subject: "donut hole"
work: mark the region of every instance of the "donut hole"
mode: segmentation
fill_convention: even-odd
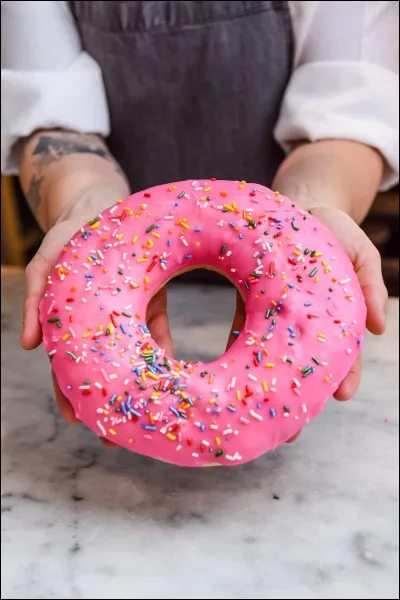
[[[236,288],[230,281],[220,274],[206,269],[200,268],[187,273],[178,275],[167,283],[169,324],[174,347],[175,357],[179,360],[207,363],[217,359],[225,352],[235,313],[236,303]],[[149,327],[152,334],[151,322]]]

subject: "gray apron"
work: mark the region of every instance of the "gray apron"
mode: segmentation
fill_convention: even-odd
[[[288,3],[282,1],[70,1],[70,7],[80,32],[84,49],[99,63],[103,74],[111,120],[111,134],[108,141],[110,149],[127,175],[133,192],[158,184],[190,178],[242,179],[269,185],[283,157],[282,152],[272,137],[292,65],[292,33]]]

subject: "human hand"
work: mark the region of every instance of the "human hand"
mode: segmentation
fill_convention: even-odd
[[[39,320],[39,304],[46,285],[48,275],[55,264],[65,243],[89,218],[86,213],[78,211],[71,217],[59,222],[49,230],[36,254],[26,269],[26,293],[23,312],[23,326],[21,338],[21,342],[24,349],[31,350],[39,346],[42,340],[41,326]],[[152,333],[154,339],[158,344],[166,349],[169,355],[173,355],[172,341],[168,325],[167,308],[167,297],[165,287],[154,296],[149,304],[147,314],[147,322]],[[60,389],[53,371],[52,376],[56,401],[61,414],[66,421],[72,424],[79,422],[71,405]],[[100,438],[103,445],[109,448],[116,448],[118,447],[107,440]]]
[[[377,335],[384,334],[386,322],[386,306],[388,298],[388,294],[383,280],[381,268],[381,258],[379,252],[362,230],[349,215],[340,210],[328,207],[320,206],[312,209],[312,214],[318,218],[325,226],[329,228],[341,244],[353,265],[363,292],[367,310],[367,327],[370,332]],[[360,383],[362,367],[362,359],[360,354],[351,369],[334,394],[334,398],[340,401],[349,400],[356,392]],[[239,330],[244,326],[245,318],[245,306],[239,292],[237,298],[236,310],[228,342],[227,349],[231,346],[235,339],[232,331]],[[292,437],[288,442],[295,441],[301,432]]]

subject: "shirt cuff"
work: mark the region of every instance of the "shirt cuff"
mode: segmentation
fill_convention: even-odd
[[[293,144],[301,140],[316,141],[329,138],[353,140],[376,148],[384,158],[386,163],[380,190],[384,191],[395,185],[399,179],[399,160],[398,143],[399,115],[398,111],[399,99],[398,74],[371,63],[363,62],[320,62],[301,65],[293,74],[285,94],[279,119],[275,131],[275,138],[285,151],[290,151]]]
[[[19,169],[19,145],[15,143],[21,138],[31,135],[37,129],[63,128],[85,133],[95,133],[105,136],[109,135],[109,118],[105,92],[101,72],[96,62],[84,51],[68,70],[62,72],[52,71],[19,71],[2,69],[1,74],[1,172],[5,175],[17,174]]]

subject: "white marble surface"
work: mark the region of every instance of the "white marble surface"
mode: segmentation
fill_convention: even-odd
[[[398,598],[398,300],[390,300],[388,333],[380,339],[367,338],[363,379],[357,398],[344,405],[331,400],[322,416],[308,426],[296,444],[281,448],[248,465],[226,469],[187,470],[160,463],[124,451],[108,452],[85,427],[64,425],[54,407],[46,357],[41,349],[27,354],[20,349],[18,340],[23,286],[21,273],[3,276],[2,329],[2,599],[70,598],[75,599],[170,599],[245,599],[250,598],[295,599],[377,599]],[[175,342],[181,356],[207,359],[222,352],[235,299],[230,288],[175,287],[170,300]],[[194,317],[189,323],[187,306]]]

